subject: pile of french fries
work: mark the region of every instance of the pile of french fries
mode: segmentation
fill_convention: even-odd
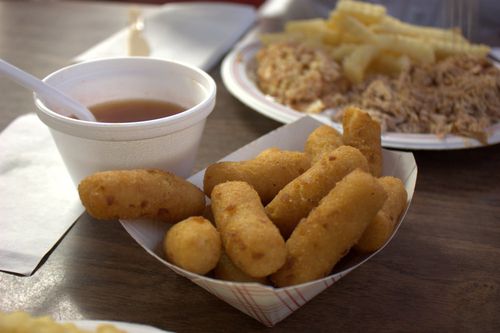
[[[411,63],[422,64],[431,64],[439,60],[453,55],[466,54],[481,56],[487,55],[491,49],[487,46],[480,44],[472,44],[463,36],[458,28],[443,29],[439,28],[415,25],[403,22],[387,14],[386,8],[381,5],[349,0],[339,0],[335,8],[330,14],[329,19],[314,19],[290,21],[286,24],[283,32],[263,34],[260,41],[264,44],[287,41],[302,41],[314,44],[318,44],[325,48],[334,60],[341,64],[346,77],[353,83],[361,83],[368,72],[390,75],[396,74],[408,68]]]

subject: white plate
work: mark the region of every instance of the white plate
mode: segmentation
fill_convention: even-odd
[[[222,64],[221,73],[223,81],[228,90],[238,99],[251,108],[262,114],[282,123],[288,123],[306,115],[274,101],[272,97],[264,95],[258,88],[255,83],[255,63],[254,56],[260,47],[260,43],[252,43],[242,47],[236,48],[226,56]],[[442,139],[433,134],[414,134],[387,132],[382,135],[382,146],[402,149],[431,150],[446,150],[471,148],[483,146],[483,144],[474,139],[453,135],[449,135]],[[488,144],[495,144],[500,142],[500,122],[489,129],[490,135]],[[315,115],[314,117],[322,122],[341,130],[341,124],[333,122],[327,116],[321,115]]]
[[[73,321],[64,321],[67,323],[71,323],[75,325],[80,329],[85,330],[89,330],[94,333],[98,326],[104,324],[110,324],[114,326],[119,329],[124,330],[128,333],[169,333],[166,331],[164,331],[151,326],[144,325],[124,322],[110,321],[86,320],[77,320]]]

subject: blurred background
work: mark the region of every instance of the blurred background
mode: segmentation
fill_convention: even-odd
[[[500,46],[500,0],[365,0],[369,2],[383,4],[388,10],[389,14],[407,22],[424,25],[444,27],[460,27],[465,36],[475,42],[496,41]],[[326,17],[331,9],[335,6],[337,0],[267,0],[280,2],[280,6],[287,3],[291,6],[299,5],[311,7],[307,16],[312,15]],[[120,2],[154,4],[162,4],[176,2],[189,2],[194,0],[105,0],[109,2]],[[208,2],[231,2],[251,5],[257,8],[263,4],[265,0],[204,0]],[[63,1],[61,0],[33,0],[37,1]],[[74,1],[100,1],[98,0],[70,0]],[[486,25],[491,29],[485,30],[481,28]]]

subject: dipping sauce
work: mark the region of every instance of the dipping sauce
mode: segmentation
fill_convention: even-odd
[[[185,108],[173,103],[159,100],[139,99],[126,99],[100,103],[88,108],[94,115],[98,122],[115,123],[119,123],[136,122],[157,119],[173,115],[185,111]]]

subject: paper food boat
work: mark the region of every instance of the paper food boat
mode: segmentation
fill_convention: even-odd
[[[318,294],[381,251],[381,249],[374,253],[362,256],[348,255],[334,267],[332,274],[322,279],[299,285],[281,288],[276,288],[255,283],[237,283],[219,280],[191,273],[171,264],[164,259],[161,246],[164,235],[169,226],[168,224],[149,221],[120,221],[128,233],[150,254],[177,273],[187,278],[204,289],[267,326],[273,326],[294,312]],[[310,132],[323,123],[311,117],[304,117],[294,122],[279,128],[243,147],[221,160],[235,161],[251,159],[264,149],[271,147],[276,147],[288,150],[303,150],[304,144]],[[407,211],[413,196],[417,175],[417,168],[413,155],[408,153],[383,150],[383,174],[398,177],[404,182],[408,195],[408,205],[393,233],[392,238],[397,231]],[[188,179],[198,187],[203,188],[203,181],[204,169]]]

